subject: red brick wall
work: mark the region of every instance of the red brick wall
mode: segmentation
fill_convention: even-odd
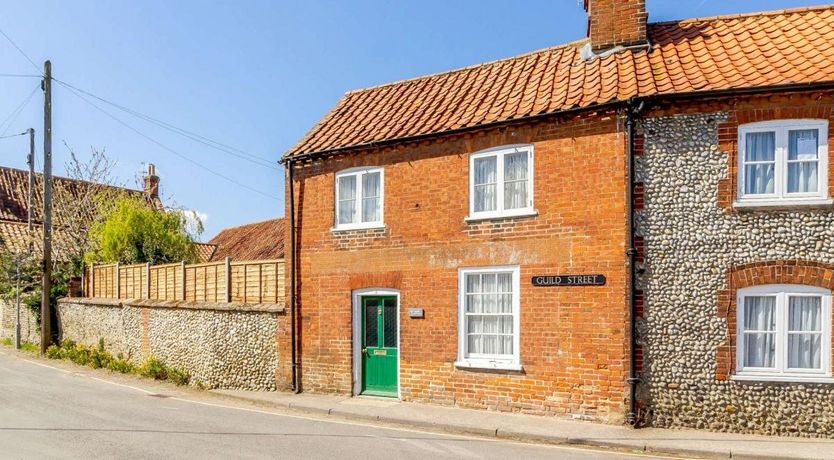
[[[772,284],[791,284],[811,286],[834,290],[834,265],[802,260],[773,260],[740,265],[732,268],[727,275],[727,288],[718,291],[716,299],[717,305],[716,315],[727,320],[727,341],[718,348],[716,357],[717,361],[716,376],[717,380],[728,380],[736,368],[737,302],[737,290],[753,286]],[[832,350],[834,350],[834,339],[832,339]]]
[[[618,45],[626,46],[645,43],[647,36],[646,26],[648,17],[646,8],[645,0],[585,0],[585,7],[588,12],[588,34],[594,52],[603,51]]]
[[[298,266],[300,371],[302,387],[307,391],[349,394],[352,390],[352,290],[371,287],[399,289],[401,297],[400,387],[403,399],[511,411],[571,415],[615,421],[622,420],[626,395],[627,358],[625,156],[621,124],[613,113],[592,113],[585,116],[498,129],[393,148],[372,150],[297,167],[295,189],[300,260]],[[458,268],[510,264],[521,266],[521,357],[523,373],[456,369],[458,322]],[[527,143],[534,144],[534,204],[539,216],[468,223],[463,220],[468,214],[468,154],[490,147]],[[354,166],[384,166],[385,230],[334,232],[334,173]],[[607,276],[607,285],[594,287],[531,287],[532,275],[601,273]],[[425,319],[408,319],[408,307],[425,308]]]

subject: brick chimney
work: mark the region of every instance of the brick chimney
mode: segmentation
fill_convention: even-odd
[[[144,178],[144,192],[147,197],[153,199],[159,199],[159,186],[160,178],[156,175],[155,164],[148,164],[147,174]]]
[[[585,9],[588,13],[588,35],[591,45],[591,51],[596,54],[611,50],[617,47],[648,46],[647,31],[647,21],[648,17],[645,0],[584,0]]]

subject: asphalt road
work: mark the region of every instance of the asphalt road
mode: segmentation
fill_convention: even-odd
[[[197,391],[183,392],[167,385],[36,359],[0,347],[0,458],[138,458],[208,458],[401,459],[487,459],[578,459],[649,458],[640,456],[556,446],[536,445],[391,428],[290,414],[228,401]]]

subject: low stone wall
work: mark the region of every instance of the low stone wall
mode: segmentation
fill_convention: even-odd
[[[21,337],[21,342],[28,342],[36,344],[40,344],[40,326],[35,315],[28,306],[21,304],[20,309]],[[14,339],[16,318],[16,305],[15,301],[0,300],[0,338],[9,338]]]
[[[100,339],[104,340],[106,349],[114,353],[122,353],[133,362],[139,364],[151,355],[169,365],[189,371],[193,383],[212,388],[262,390],[274,390],[278,387],[279,351],[278,343],[281,319],[284,315],[284,306],[272,304],[205,304],[140,300],[85,299],[67,298],[59,301],[58,315],[61,337],[91,346],[97,345]]]

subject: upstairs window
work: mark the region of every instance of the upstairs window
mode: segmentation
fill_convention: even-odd
[[[827,131],[827,122],[823,120],[778,120],[744,125],[739,128],[739,204],[761,205],[799,203],[822,204],[828,198],[827,181],[828,158]]]
[[[533,147],[529,145],[502,147],[477,153],[470,155],[470,206],[469,218],[473,219],[530,215],[535,213],[533,206]]]
[[[383,226],[383,169],[378,167],[370,168],[356,168],[343,171],[336,174],[336,201],[335,218],[337,230],[348,229],[375,228]]]
[[[737,372],[740,377],[758,377],[764,380],[796,379],[831,376],[831,291],[819,288],[797,285],[765,285],[738,290]]]

